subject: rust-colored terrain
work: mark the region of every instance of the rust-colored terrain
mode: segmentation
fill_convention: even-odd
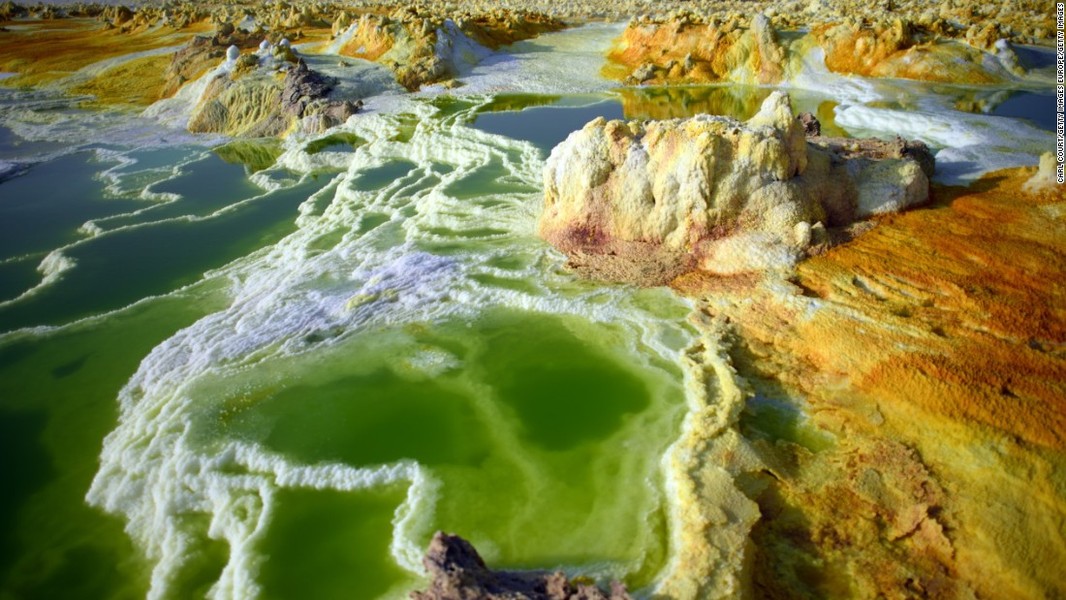
[[[872,231],[799,265],[792,284],[771,283],[756,277],[720,279],[693,273],[675,280],[675,288],[702,301],[705,312],[728,317],[737,334],[733,360],[757,392],[744,425],[770,467],[757,498],[764,516],[755,529],[757,590],[766,597],[953,597],[1045,598],[1066,593],[1056,565],[1066,564],[1066,482],[1060,474],[1066,462],[1066,195],[1059,189],[1030,195],[1022,189],[1032,170],[1022,169],[993,173],[970,188],[935,188],[933,207],[880,218]],[[801,396],[804,417],[764,400]]]

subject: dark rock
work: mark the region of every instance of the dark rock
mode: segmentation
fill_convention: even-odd
[[[347,100],[340,102],[331,104],[321,112],[322,114],[337,123],[343,123],[351,116],[359,112],[363,107],[363,102],[359,100],[354,101]]]
[[[298,118],[303,117],[309,104],[316,100],[326,98],[337,83],[336,79],[321,74],[309,68],[305,62],[301,59],[294,68],[290,69],[286,75],[283,86],[282,97],[282,103],[286,112]]]
[[[563,573],[493,571],[487,568],[480,556],[470,543],[460,537],[437,532],[432,539],[423,562],[431,579],[429,588],[424,591],[416,591],[411,594],[412,600],[631,600],[624,586],[613,581],[609,595],[593,585],[568,581]]]
[[[821,136],[821,129],[820,122],[811,112],[802,112],[797,118],[803,126],[806,137]]]
[[[315,117],[311,130],[321,131],[342,123],[362,109],[364,103],[360,100],[330,100],[329,95],[337,84],[337,80],[310,69],[301,58],[295,67],[290,69],[286,76],[281,97],[283,112],[295,118]]]

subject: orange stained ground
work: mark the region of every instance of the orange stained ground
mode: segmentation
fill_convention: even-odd
[[[934,207],[884,218],[876,228],[852,242],[800,265],[796,282],[811,293],[843,305],[868,318],[862,327],[843,311],[823,311],[798,328],[802,335],[834,343],[813,345],[813,360],[827,368],[851,369],[853,385],[886,403],[909,403],[956,421],[981,423],[1033,444],[1066,450],[1066,202],[1062,190],[1034,197],[1020,191],[1029,172],[1009,171],[988,177],[970,189],[934,189]],[[891,325],[879,330],[878,321]]]
[[[1066,460],[1066,197],[1062,188],[1034,196],[1021,190],[1032,168],[994,172],[969,188],[934,188],[931,206],[879,219],[876,227],[848,243],[800,263],[791,286],[753,275],[717,279],[694,271],[671,283],[681,292],[701,299],[702,310],[729,319],[739,336],[733,359],[745,377],[775,381],[804,398],[811,425],[835,438],[834,448],[810,452],[781,441],[762,446],[777,477],[759,501],[764,518],[753,535],[769,575],[756,577],[761,596],[791,598],[803,587],[820,597],[956,597],[1025,598],[1066,597],[1066,585],[1051,566],[1066,562],[1066,483],[1061,476]],[[916,490],[936,490],[931,498],[908,492],[901,482],[914,481]],[[901,593],[917,583],[917,596]],[[891,460],[873,460],[887,449]]]
[[[4,85],[15,86],[33,85],[61,79],[95,62],[128,54],[181,44],[194,34],[209,31],[211,27],[205,23],[198,23],[180,31],[164,28],[137,33],[122,33],[116,29],[106,29],[101,21],[90,19],[61,19],[47,21],[21,22],[6,25],[8,31],[0,33],[0,71],[16,72],[21,75],[4,80]]]

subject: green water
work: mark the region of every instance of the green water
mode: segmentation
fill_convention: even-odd
[[[10,598],[143,598],[147,590],[147,565],[124,532],[122,520],[89,507],[83,498],[97,469],[101,440],[116,425],[116,394],[151,348],[174,333],[220,305],[206,287],[196,293],[157,300],[104,321],[79,326],[45,337],[10,337],[0,342],[0,423],[6,479],[3,497],[3,544],[0,551],[0,586]]]
[[[4,330],[35,325],[64,323],[76,318],[120,308],[147,296],[163,294],[196,281],[204,271],[220,266],[280,238],[292,229],[292,217],[297,206],[328,182],[324,178],[314,179],[290,189],[268,194],[261,199],[199,221],[194,227],[184,220],[169,220],[128,229],[88,240],[68,250],[66,254],[77,262],[77,267],[55,284],[38,293],[29,301],[17,303],[5,310],[0,308],[0,328]]]
[[[557,106],[561,100],[550,96],[553,105],[545,106],[536,106],[540,102],[544,102],[538,97],[524,98],[520,97],[511,97],[510,102],[501,102],[490,106],[493,110],[503,112],[484,112],[477,117],[474,126],[484,131],[531,142],[535,145],[547,156],[553,147],[564,140],[570,133],[579,129],[594,118],[619,119],[625,117],[621,105],[614,101],[591,98],[585,101],[591,103],[586,106],[568,107]],[[514,112],[514,107],[524,107],[520,112]],[[529,127],[531,122],[537,123],[537,127]],[[530,109],[522,105],[534,104]]]
[[[648,120],[686,118],[701,114],[727,116],[742,120],[751,118],[774,89],[739,85],[706,85],[702,86],[684,86],[620,88],[607,96],[551,96],[510,94],[501,96],[479,108],[471,125],[476,129],[533,143],[545,156],[571,133],[595,118]],[[789,90],[795,112],[810,112],[820,118],[824,135],[847,136],[846,132],[835,125],[832,112],[837,103],[821,95],[802,90]]]
[[[338,347],[219,379],[208,378],[190,392],[197,397],[224,398],[196,420],[196,439],[207,448],[231,437],[307,464],[339,463],[370,468],[403,460],[416,460],[442,482],[431,526],[424,535],[441,528],[473,539],[496,564],[520,568],[552,568],[570,565],[599,565],[613,572],[628,572],[627,582],[636,588],[649,584],[664,562],[665,541],[656,476],[646,481],[680,423],[684,406],[677,371],[649,368],[616,348],[628,335],[621,328],[590,324],[581,319],[509,311],[492,311],[475,323],[449,323],[364,333]],[[447,368],[430,378],[419,362],[445,356]],[[371,527],[372,512],[352,515],[345,527]],[[411,576],[398,571],[388,585],[400,585]],[[334,502],[363,506],[357,495]],[[279,574],[277,585],[297,585]]]
[[[432,122],[407,116],[383,120],[381,128],[300,142],[309,155],[346,152],[358,166],[345,175],[332,170],[301,176],[276,163],[281,150],[268,147],[129,149],[126,166],[82,152],[42,164],[0,186],[0,195],[18,200],[0,207],[40,234],[5,239],[7,256],[23,257],[0,264],[0,292],[10,299],[41,281],[35,266],[57,248],[73,265],[55,281],[0,311],[0,373],[0,431],[8,480],[0,542],[0,598],[140,598],[149,592],[151,570],[166,563],[164,597],[201,597],[244,563],[260,598],[402,597],[420,584],[416,558],[437,528],[462,534],[496,567],[565,570],[648,590],[666,562],[668,535],[660,458],[676,437],[686,406],[675,354],[689,342],[681,324],[688,309],[665,292],[628,290],[575,281],[533,233],[541,157],[561,130],[545,138],[541,120],[582,123],[594,112],[621,110],[616,98],[502,99],[487,110],[475,101],[455,101]],[[389,273],[396,286],[367,294],[345,288],[360,270],[383,266],[399,248],[448,261],[454,281],[410,314],[422,286],[436,287],[434,271],[404,279],[428,257]],[[462,124],[507,114],[505,136],[483,141]],[[193,500],[213,489],[225,507],[180,500],[165,482],[200,471],[185,487]],[[220,519],[256,520],[262,510],[262,526],[237,550],[233,531],[214,522]],[[145,468],[129,482],[150,481],[158,467],[163,479],[129,497],[116,473]],[[85,498],[97,482],[130,504],[113,507]],[[153,542],[181,537],[177,558],[148,556]],[[269,193],[251,184],[250,173],[274,182],[296,182]],[[254,457],[203,467],[239,446]],[[186,367],[202,360],[171,388],[151,386]],[[262,274],[268,280],[253,297],[241,287]],[[155,511],[157,530],[134,516],[142,507]],[[282,473],[300,468],[321,469],[291,483]],[[333,324],[329,319],[361,311],[367,319]],[[522,112],[491,112],[528,102],[538,106]],[[57,329],[10,332],[45,324]],[[95,235],[79,228],[94,219]],[[285,467],[253,466],[265,459]]]
[[[178,196],[173,200],[158,203],[132,215],[116,217],[106,221],[106,228],[111,229],[180,217],[205,217],[233,203],[235,199],[249,198],[263,193],[248,181],[243,165],[226,162],[216,154],[209,154],[199,159],[182,166],[180,174],[174,178],[146,187],[150,193]],[[211,181],[213,190],[204,190],[204,181]]]
[[[0,264],[0,302],[13,299],[34,286],[41,279],[36,267],[40,262],[40,256],[30,256],[17,258]]]
[[[308,154],[316,154],[320,152],[350,152],[366,142],[357,136],[351,134],[337,133],[312,141],[304,148]]]
[[[391,522],[395,508],[403,499],[403,489],[383,489],[354,493],[347,493],[299,490],[282,492],[278,500],[278,516],[272,525],[270,532],[258,549],[269,557],[264,565],[263,598],[375,598],[390,592],[401,593],[402,588],[411,583],[411,576],[398,567],[388,556],[388,541],[392,532]]]
[[[106,198],[103,192],[103,183],[94,176],[103,168],[92,152],[78,152],[34,167],[25,175],[0,183],[5,198],[0,204],[0,258],[9,258],[27,254],[40,254],[83,237],[77,230],[88,220],[131,211],[142,206],[136,200]]]
[[[677,436],[686,408],[679,356],[695,339],[685,323],[690,307],[667,291],[605,286],[575,279],[561,256],[535,237],[543,162],[553,147],[593,118],[663,119],[705,114],[750,118],[771,89],[740,86],[625,87],[606,94],[562,95],[439,96],[401,116],[368,111],[328,135],[234,142],[210,148],[192,143],[145,147],[138,141],[169,138],[173,132],[114,140],[128,130],[97,114],[78,123],[78,112],[46,98],[25,128],[0,126],[0,159],[34,163],[25,174],[0,182],[0,448],[6,480],[0,499],[0,599],[198,597],[327,598],[400,598],[421,584],[420,554],[436,529],[468,537],[494,568],[557,569],[600,580],[619,578],[647,597],[668,559],[668,523],[661,457]],[[739,427],[750,438],[799,444],[815,452],[831,442],[804,420],[802,403],[759,381]],[[971,90],[933,91],[945,107],[1022,118],[1048,101],[1047,93],[1023,92],[989,97]],[[793,108],[816,114],[826,135],[847,135],[836,123],[837,99],[792,89]],[[57,142],[98,125],[101,139],[68,155],[33,161],[79,142]],[[898,94],[882,94],[883,106],[919,110],[925,94]],[[23,96],[0,90],[0,122],[9,125]],[[42,139],[23,140],[14,132],[29,130]],[[40,285],[44,259],[53,277]]]

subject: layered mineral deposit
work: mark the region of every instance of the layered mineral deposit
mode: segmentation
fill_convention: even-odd
[[[1013,75],[1023,75],[1024,71],[1009,43],[994,33],[974,34],[961,41],[942,38],[934,32],[900,19],[870,25],[853,21],[814,27],[813,34],[824,53],[826,66],[833,72],[887,78],[902,78],[934,82],[985,85],[1009,81]]]
[[[761,85],[781,83],[785,74],[786,53],[766,15],[758,14],[747,24],[741,25],[735,20],[724,23],[691,22],[687,16],[662,23],[633,21],[609,51],[608,58],[613,64],[605,68],[605,75],[618,77],[622,76],[628,84],[697,83],[737,82]]]
[[[722,274],[789,268],[813,246],[827,242],[827,228],[843,228],[861,219],[918,205],[926,201],[933,161],[922,144],[847,141],[816,137],[808,142],[804,125],[793,113],[788,95],[776,91],[767,98],[758,113],[746,122],[705,115],[685,119],[647,122],[594,120],[556,147],[547,161],[544,175],[545,205],[537,227],[541,236],[569,255],[575,263],[585,264],[608,279],[647,281],[642,274],[666,279],[691,268]],[[629,270],[612,272],[613,267]]]
[[[605,75],[630,85],[647,84],[738,83],[760,85],[780,83],[800,75],[807,61],[816,55],[831,72],[877,78],[900,78],[945,83],[988,85],[1010,81],[1026,74],[1004,28],[992,24],[963,30],[951,28],[940,21],[926,19],[920,24],[897,16],[871,21],[846,18],[839,21],[814,21],[809,34],[776,30],[770,17],[763,13],[747,20],[735,14],[722,19],[683,13],[666,19],[645,18],[632,20],[608,53],[609,64],[603,69]]]
[[[852,241],[801,263],[790,277],[714,277],[696,271],[672,282],[679,291],[696,299],[705,315],[730,323],[735,333],[731,361],[749,385],[750,397],[739,427],[767,467],[747,488],[762,513],[750,536],[754,544],[753,588],[760,597],[931,597],[1050,598],[1066,593],[1054,566],[1066,561],[1062,524],[1066,509],[1066,485],[1059,474],[1066,465],[1066,354],[1066,288],[1062,284],[1066,270],[1066,197],[1060,188],[1026,186],[1047,177],[1028,168],[993,173],[970,188],[934,188],[931,208],[878,218],[876,227]]]
[[[231,47],[228,59],[231,68],[217,73],[209,83],[188,124],[189,131],[223,133],[234,136],[255,137],[283,136],[294,130],[320,132],[344,122],[361,108],[361,102],[348,99],[332,99],[331,94],[338,81],[310,69],[304,61],[294,57],[286,45],[274,46],[264,43],[258,54],[241,55],[235,46]],[[285,74],[281,80],[275,75],[276,71]],[[297,60],[294,66],[289,60]]]
[[[417,90],[423,85],[450,80],[457,76],[462,65],[476,64],[489,50],[550,31],[562,30],[564,23],[546,15],[524,11],[514,12],[493,11],[483,14],[462,13],[451,15],[410,7],[387,15],[366,13],[353,22],[348,13],[342,13],[334,23],[333,30],[342,43],[338,52],[343,55],[379,62],[392,70],[400,84],[409,90]]]

